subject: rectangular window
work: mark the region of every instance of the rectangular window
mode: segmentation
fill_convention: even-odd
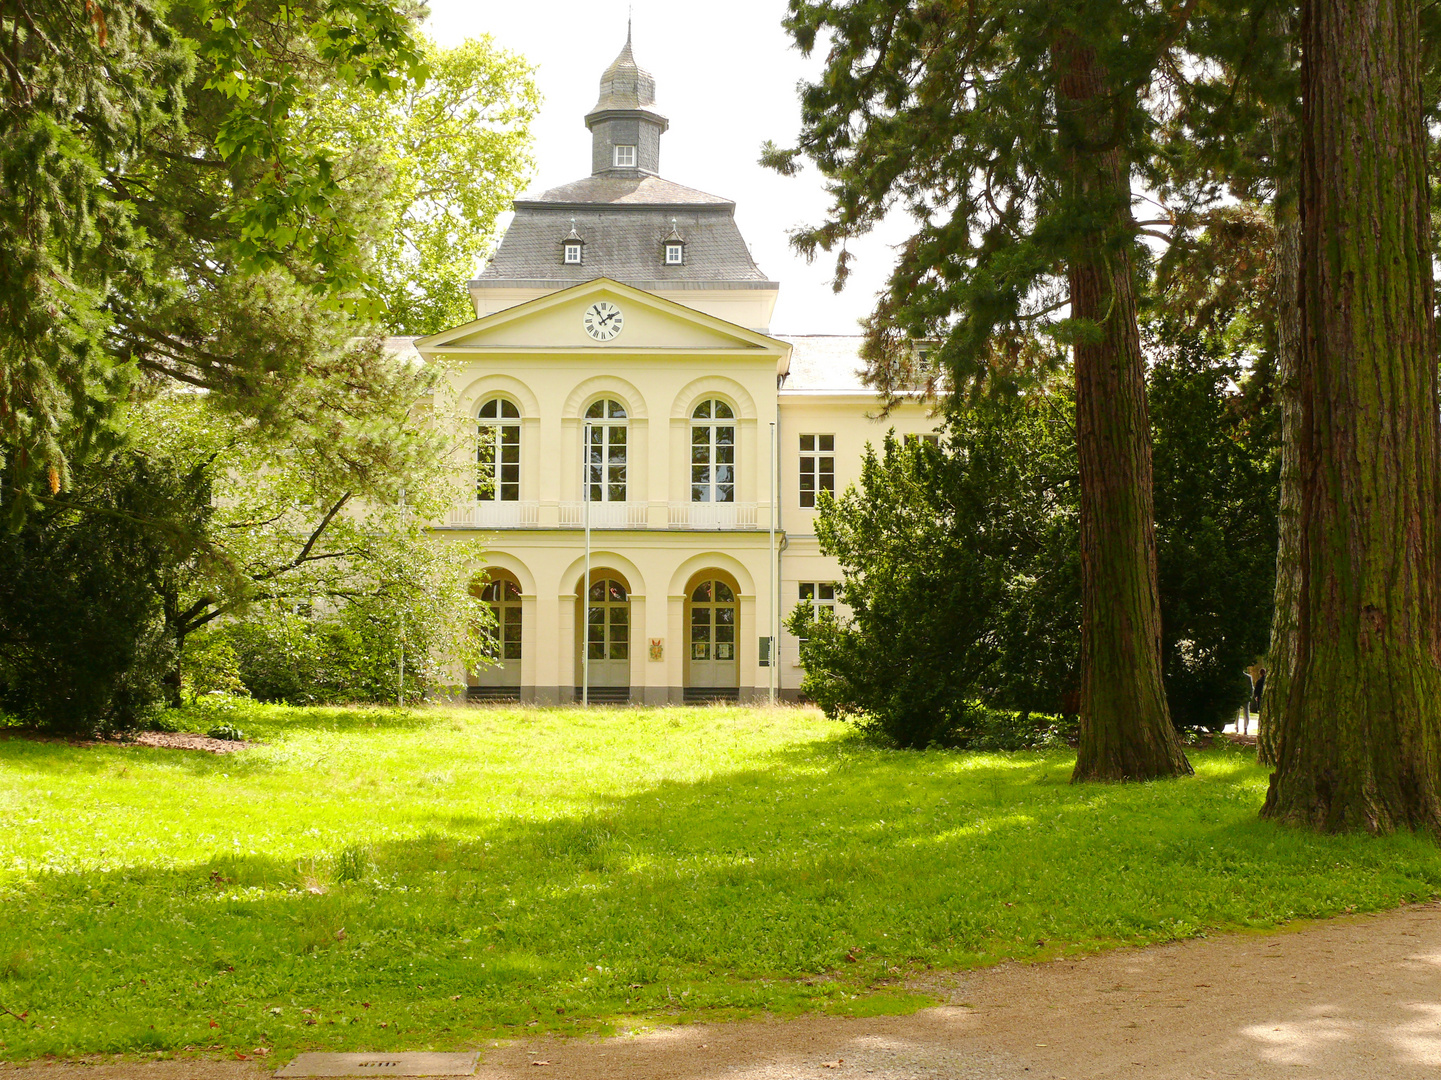
[[[614,150],[614,162],[616,168],[631,168],[636,166],[636,147],[632,145],[615,145]]]
[[[940,439],[939,434],[927,434],[909,433],[904,435],[903,440],[905,445],[914,445],[925,444],[934,447],[938,447]]]
[[[800,435],[800,458],[799,481],[800,504],[801,508],[815,508],[818,491],[834,491],[834,435],[826,434]]]
[[[582,261],[582,244],[575,242],[568,242],[564,244],[564,264],[580,264]]]
[[[683,262],[683,245],[679,243],[668,243],[665,247],[665,263],[668,265],[681,265]]]
[[[799,583],[799,601],[811,607],[813,620],[823,617],[823,613],[828,613],[829,617],[834,617],[836,606],[836,584],[832,582]]]

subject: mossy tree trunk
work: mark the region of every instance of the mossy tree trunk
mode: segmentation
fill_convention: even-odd
[[[1298,379],[1301,345],[1300,279],[1301,267],[1301,228],[1298,201],[1298,170],[1293,147],[1298,134],[1292,114],[1278,110],[1272,117],[1272,141],[1277,170],[1274,216],[1276,235],[1276,314],[1277,324],[1275,389],[1281,420],[1281,455],[1279,487],[1277,567],[1266,681],[1256,727],[1258,760],[1262,765],[1275,766],[1279,707],[1287,699],[1296,653],[1296,634],[1300,588],[1301,478],[1298,453],[1302,416]],[[1287,36],[1293,33],[1294,23],[1288,12],[1281,29]]]
[[[1107,74],[1091,50],[1073,34],[1064,34],[1053,48],[1058,78],[1058,122],[1070,180],[1070,212],[1089,213],[1094,225],[1079,236],[1068,262],[1071,315],[1080,322],[1074,346],[1080,486],[1082,578],[1082,665],[1080,746],[1073,780],[1143,780],[1191,773],[1169,713],[1162,678],[1152,483],[1152,457],[1131,248],[1134,242],[1128,162],[1115,138]]]
[[[1441,659],[1438,655],[1438,407],[1417,15],[1414,0],[1303,0],[1301,8],[1302,80],[1300,437],[1297,444],[1301,487],[1300,574],[1295,667],[1279,721],[1278,761],[1263,814],[1328,831],[1417,827],[1441,830]]]

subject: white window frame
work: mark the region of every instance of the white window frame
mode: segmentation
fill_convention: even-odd
[[[677,242],[668,242],[665,246],[665,255],[664,260],[666,265],[683,265],[684,259],[684,247],[683,243]]]
[[[583,258],[583,244],[577,241],[566,241],[563,246],[563,260],[565,265],[578,265],[582,264]]]
[[[692,503],[735,504],[737,495],[739,454],[738,440],[739,420],[735,407],[729,401],[716,397],[706,397],[695,403],[691,411],[689,446],[691,478],[690,487]],[[708,408],[709,416],[699,418],[696,413],[704,403]],[[728,469],[729,481],[720,481],[718,477],[722,469]],[[723,442],[720,428],[729,429],[729,442]],[[722,405],[729,415],[724,417],[715,416]],[[705,431],[705,437],[698,441],[696,433],[699,428]],[[731,461],[723,461],[728,452]]]
[[[935,447],[939,447],[940,442],[940,438],[939,434],[933,433],[906,433],[903,437],[903,443],[907,445],[918,445],[923,443]]]
[[[819,491],[824,490],[835,493],[835,435],[831,433],[801,433],[799,437],[798,474],[798,500],[800,508],[811,509],[816,508]],[[808,477],[812,486],[807,490],[803,481]],[[828,470],[821,466],[828,461],[831,466]]]
[[[821,611],[829,611],[832,618],[836,615],[838,584],[832,580],[822,582],[798,582],[798,602],[809,606],[811,610],[811,622],[817,621],[821,616]]]
[[[614,166],[618,168],[636,168],[637,150],[636,145],[628,145],[616,144],[614,148]]]
[[[590,403],[582,415],[583,433],[589,430],[589,438],[583,451],[587,491],[582,492],[582,499],[588,498],[592,502],[628,502],[629,417],[625,403],[613,397],[604,396]],[[602,416],[590,416],[599,404]]]
[[[519,501],[521,489],[522,421],[518,404],[504,396],[499,395],[486,398],[477,411],[477,481],[476,502],[511,503]],[[513,451],[514,461],[505,461],[508,449]],[[494,416],[483,415],[493,406]],[[507,416],[507,410],[516,414]]]

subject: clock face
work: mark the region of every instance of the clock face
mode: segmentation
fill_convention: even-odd
[[[623,326],[623,316],[621,310],[614,304],[608,301],[602,300],[595,302],[586,309],[583,316],[583,324],[586,331],[596,341],[610,341],[621,333]]]

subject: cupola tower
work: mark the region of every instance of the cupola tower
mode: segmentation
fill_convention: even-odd
[[[668,120],[655,110],[655,80],[652,74],[638,66],[633,55],[629,22],[627,40],[618,56],[601,77],[598,101],[584,120],[593,137],[592,175],[659,175],[659,138],[668,128]]]

